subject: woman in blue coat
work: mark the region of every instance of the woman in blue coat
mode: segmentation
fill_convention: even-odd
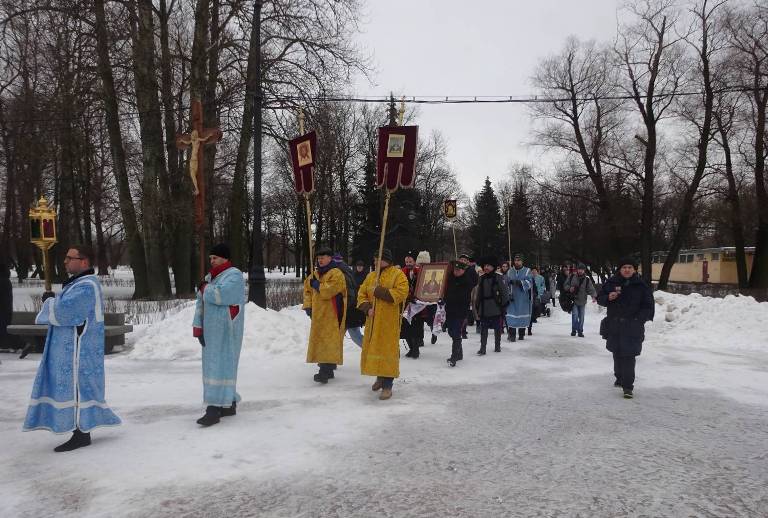
[[[637,263],[632,257],[621,260],[618,272],[604,283],[597,298],[598,304],[607,307],[607,317],[601,322],[600,331],[601,335],[606,341],[606,348],[613,353],[615,382],[613,386],[622,387],[625,398],[629,399],[633,397],[636,357],[640,355],[644,338],[644,322],[653,320],[655,309],[653,295],[651,289],[637,274]]]

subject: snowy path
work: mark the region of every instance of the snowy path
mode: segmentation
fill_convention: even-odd
[[[311,382],[312,367],[303,364],[303,344],[285,343],[243,355],[239,384],[244,400],[235,417],[207,430],[193,423],[200,413],[200,377],[198,361],[141,360],[121,355],[107,359],[107,399],[125,420],[123,427],[95,431],[93,446],[70,454],[54,454],[50,449],[65,438],[41,432],[22,434],[20,428],[37,362],[0,356],[0,430],[3,440],[0,452],[0,516],[168,516],[309,516],[768,516],[768,350],[765,339],[745,330],[736,347],[712,348],[704,338],[727,330],[686,329],[665,333],[664,313],[648,334],[647,346],[639,360],[636,399],[626,402],[612,385],[611,360],[596,332],[601,314],[587,312],[587,339],[569,337],[569,316],[557,310],[522,343],[503,343],[503,353],[475,357],[479,336],[472,333],[465,343],[465,359],[456,369],[447,368],[448,337],[425,347],[419,361],[403,358],[393,400],[381,403],[369,388],[372,379],[359,376],[359,349],[346,345],[346,364],[327,387]],[[307,330],[291,331],[303,337]]]

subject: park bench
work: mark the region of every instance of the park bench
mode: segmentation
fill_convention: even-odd
[[[36,313],[32,312],[13,312],[11,324],[7,328],[8,334],[19,336],[26,342],[34,346],[36,352],[42,352],[47,332],[48,326],[35,324]],[[125,324],[125,313],[105,313],[105,353],[108,354],[112,352],[115,346],[121,346],[125,344],[125,335],[133,331],[133,326]]]

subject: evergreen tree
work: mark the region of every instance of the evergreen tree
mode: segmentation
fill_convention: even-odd
[[[475,195],[474,202],[475,208],[470,237],[474,254],[478,259],[484,256],[491,255],[501,257],[506,249],[499,203],[488,176],[484,186],[480,192]]]
[[[521,180],[515,183],[512,199],[512,204],[510,208],[510,221],[511,241],[513,253],[521,253],[530,258],[537,254],[536,239],[533,229],[533,223],[532,210],[529,201],[526,186]]]

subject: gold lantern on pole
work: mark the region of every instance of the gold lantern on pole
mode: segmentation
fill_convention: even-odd
[[[57,215],[54,209],[49,206],[45,197],[41,197],[36,206],[30,208],[29,214],[30,228],[30,241],[41,250],[43,258],[43,265],[45,280],[45,289],[46,293],[52,293],[51,268],[49,256],[49,251],[57,242]]]

